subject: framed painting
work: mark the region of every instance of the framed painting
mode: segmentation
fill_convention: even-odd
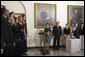
[[[68,22],[69,26],[75,27],[76,22],[80,27],[81,23],[84,23],[84,6],[78,6],[72,5],[68,5]]]
[[[56,23],[56,4],[46,4],[40,3],[36,3],[34,4],[35,16],[35,24],[34,22],[35,28],[45,28],[47,22],[48,24],[49,22],[50,27],[53,27]]]

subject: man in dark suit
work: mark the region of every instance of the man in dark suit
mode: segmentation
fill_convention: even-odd
[[[2,7],[1,10],[1,55],[3,56],[5,52],[4,53],[4,49],[6,46],[6,40],[7,42],[5,33],[6,31],[6,26],[5,22],[3,18],[3,14],[6,14],[4,13],[5,11],[7,9]]]
[[[62,29],[60,25],[59,27],[59,21],[58,23],[57,21],[56,26],[53,27],[53,34],[54,38],[53,45],[54,51],[56,48],[56,39],[57,41],[57,50],[59,50],[60,40],[60,38],[62,34]]]
[[[6,8],[2,8],[1,23],[1,32],[2,36],[1,37],[5,40],[3,40],[5,45],[4,48],[4,56],[12,56],[12,51],[13,53],[12,48],[15,44],[14,38],[15,39],[13,35],[13,31],[12,30],[11,25],[8,21],[7,17],[9,16],[9,12]]]

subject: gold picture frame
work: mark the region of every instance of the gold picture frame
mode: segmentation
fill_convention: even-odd
[[[51,28],[56,24],[56,4],[47,4],[39,3],[35,3],[34,5],[35,17],[35,21],[34,19],[35,23],[34,24],[35,28],[45,28],[46,23],[49,23]]]
[[[84,23],[84,6],[71,5],[68,5],[67,8],[68,10],[67,15],[67,19],[69,26],[72,26],[70,27],[75,26],[75,23],[79,23],[77,24],[81,25],[79,24]]]

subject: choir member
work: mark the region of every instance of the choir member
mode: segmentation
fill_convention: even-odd
[[[15,29],[14,29],[16,40],[16,56],[21,56],[21,50],[20,52],[21,48],[21,42],[20,33],[19,24],[18,26],[19,22],[18,17],[15,17]]]
[[[22,15],[23,20],[26,32],[27,34],[27,27],[26,20],[26,16],[24,15]]]
[[[5,47],[4,48],[4,56],[11,56],[12,55],[12,51],[9,51],[13,49],[12,48],[15,44],[13,36],[12,27],[11,29],[11,24],[9,22],[7,17],[9,16],[9,11],[5,8],[1,11],[4,12],[2,14],[2,18],[3,22],[2,20],[3,24],[2,29],[1,29],[3,33],[2,33],[4,40]]]
[[[3,11],[2,13],[3,8],[2,6],[1,11],[1,56],[3,56],[4,50],[5,45],[4,47],[5,40],[3,32],[4,32],[3,29],[2,25],[3,27],[4,25],[2,17]]]
[[[23,15],[23,19],[22,20],[22,16],[17,17],[19,18],[15,17],[15,13],[13,12],[12,11],[9,15],[9,10],[7,10],[5,6],[1,5],[1,55],[4,56],[20,56],[24,54],[27,49],[27,41],[26,43],[27,39],[27,37],[26,39],[27,35],[26,22],[25,15]]]
[[[9,21],[11,24],[11,21],[15,19],[15,13],[14,12],[10,12],[9,15]]]
[[[15,45],[16,43],[16,38],[17,40],[15,33],[16,33],[15,28],[16,30],[15,23],[15,19],[13,19],[15,18],[11,19],[11,25],[13,33]],[[13,50],[12,56],[16,56],[16,46],[17,45],[13,46],[12,52]]]
[[[19,25],[18,23],[19,27],[19,31],[20,29],[19,33],[21,41],[21,51],[22,53],[20,54],[24,54],[25,50],[24,47],[25,49],[25,45],[26,35],[25,28],[23,22],[22,16],[19,16]]]
[[[22,15],[23,20],[25,29],[26,36],[24,37],[26,38],[25,41],[25,48],[24,48],[26,52],[27,50],[27,27],[26,20],[26,16],[24,15]]]

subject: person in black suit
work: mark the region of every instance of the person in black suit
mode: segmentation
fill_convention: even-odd
[[[74,37],[79,38],[80,34],[80,28],[78,24],[77,22],[74,30]]]
[[[84,35],[84,24],[82,23],[80,27],[80,35]]]
[[[59,50],[60,40],[60,38],[62,34],[62,29],[60,25],[59,27],[59,21],[58,23],[57,21],[56,26],[53,27],[53,34],[54,38],[53,45],[54,51],[56,48],[56,39],[57,41],[57,50]]]
[[[65,38],[69,38],[70,36],[70,28],[67,23],[66,26],[63,31]]]
[[[10,51],[15,44],[14,41],[13,33],[12,30],[11,25],[8,21],[8,18],[6,17],[9,17],[9,11],[5,8],[3,8],[2,11],[2,17],[1,17],[3,24],[2,22],[3,26],[0,27],[2,27],[1,31],[2,29],[2,33],[4,40],[5,47],[4,48],[4,56],[11,56],[13,54],[11,54],[13,51],[12,52]]]
[[[2,42],[1,47],[3,47],[3,52],[4,50],[3,54],[3,56],[8,54],[5,50],[8,48],[6,48],[8,41],[9,43],[8,38],[7,34],[8,36],[7,29],[6,28],[8,24],[7,21],[7,16],[8,16],[6,8],[2,8],[1,11],[2,9],[1,13],[2,11],[1,16],[1,44]],[[3,43],[3,41],[4,41],[4,42]]]

